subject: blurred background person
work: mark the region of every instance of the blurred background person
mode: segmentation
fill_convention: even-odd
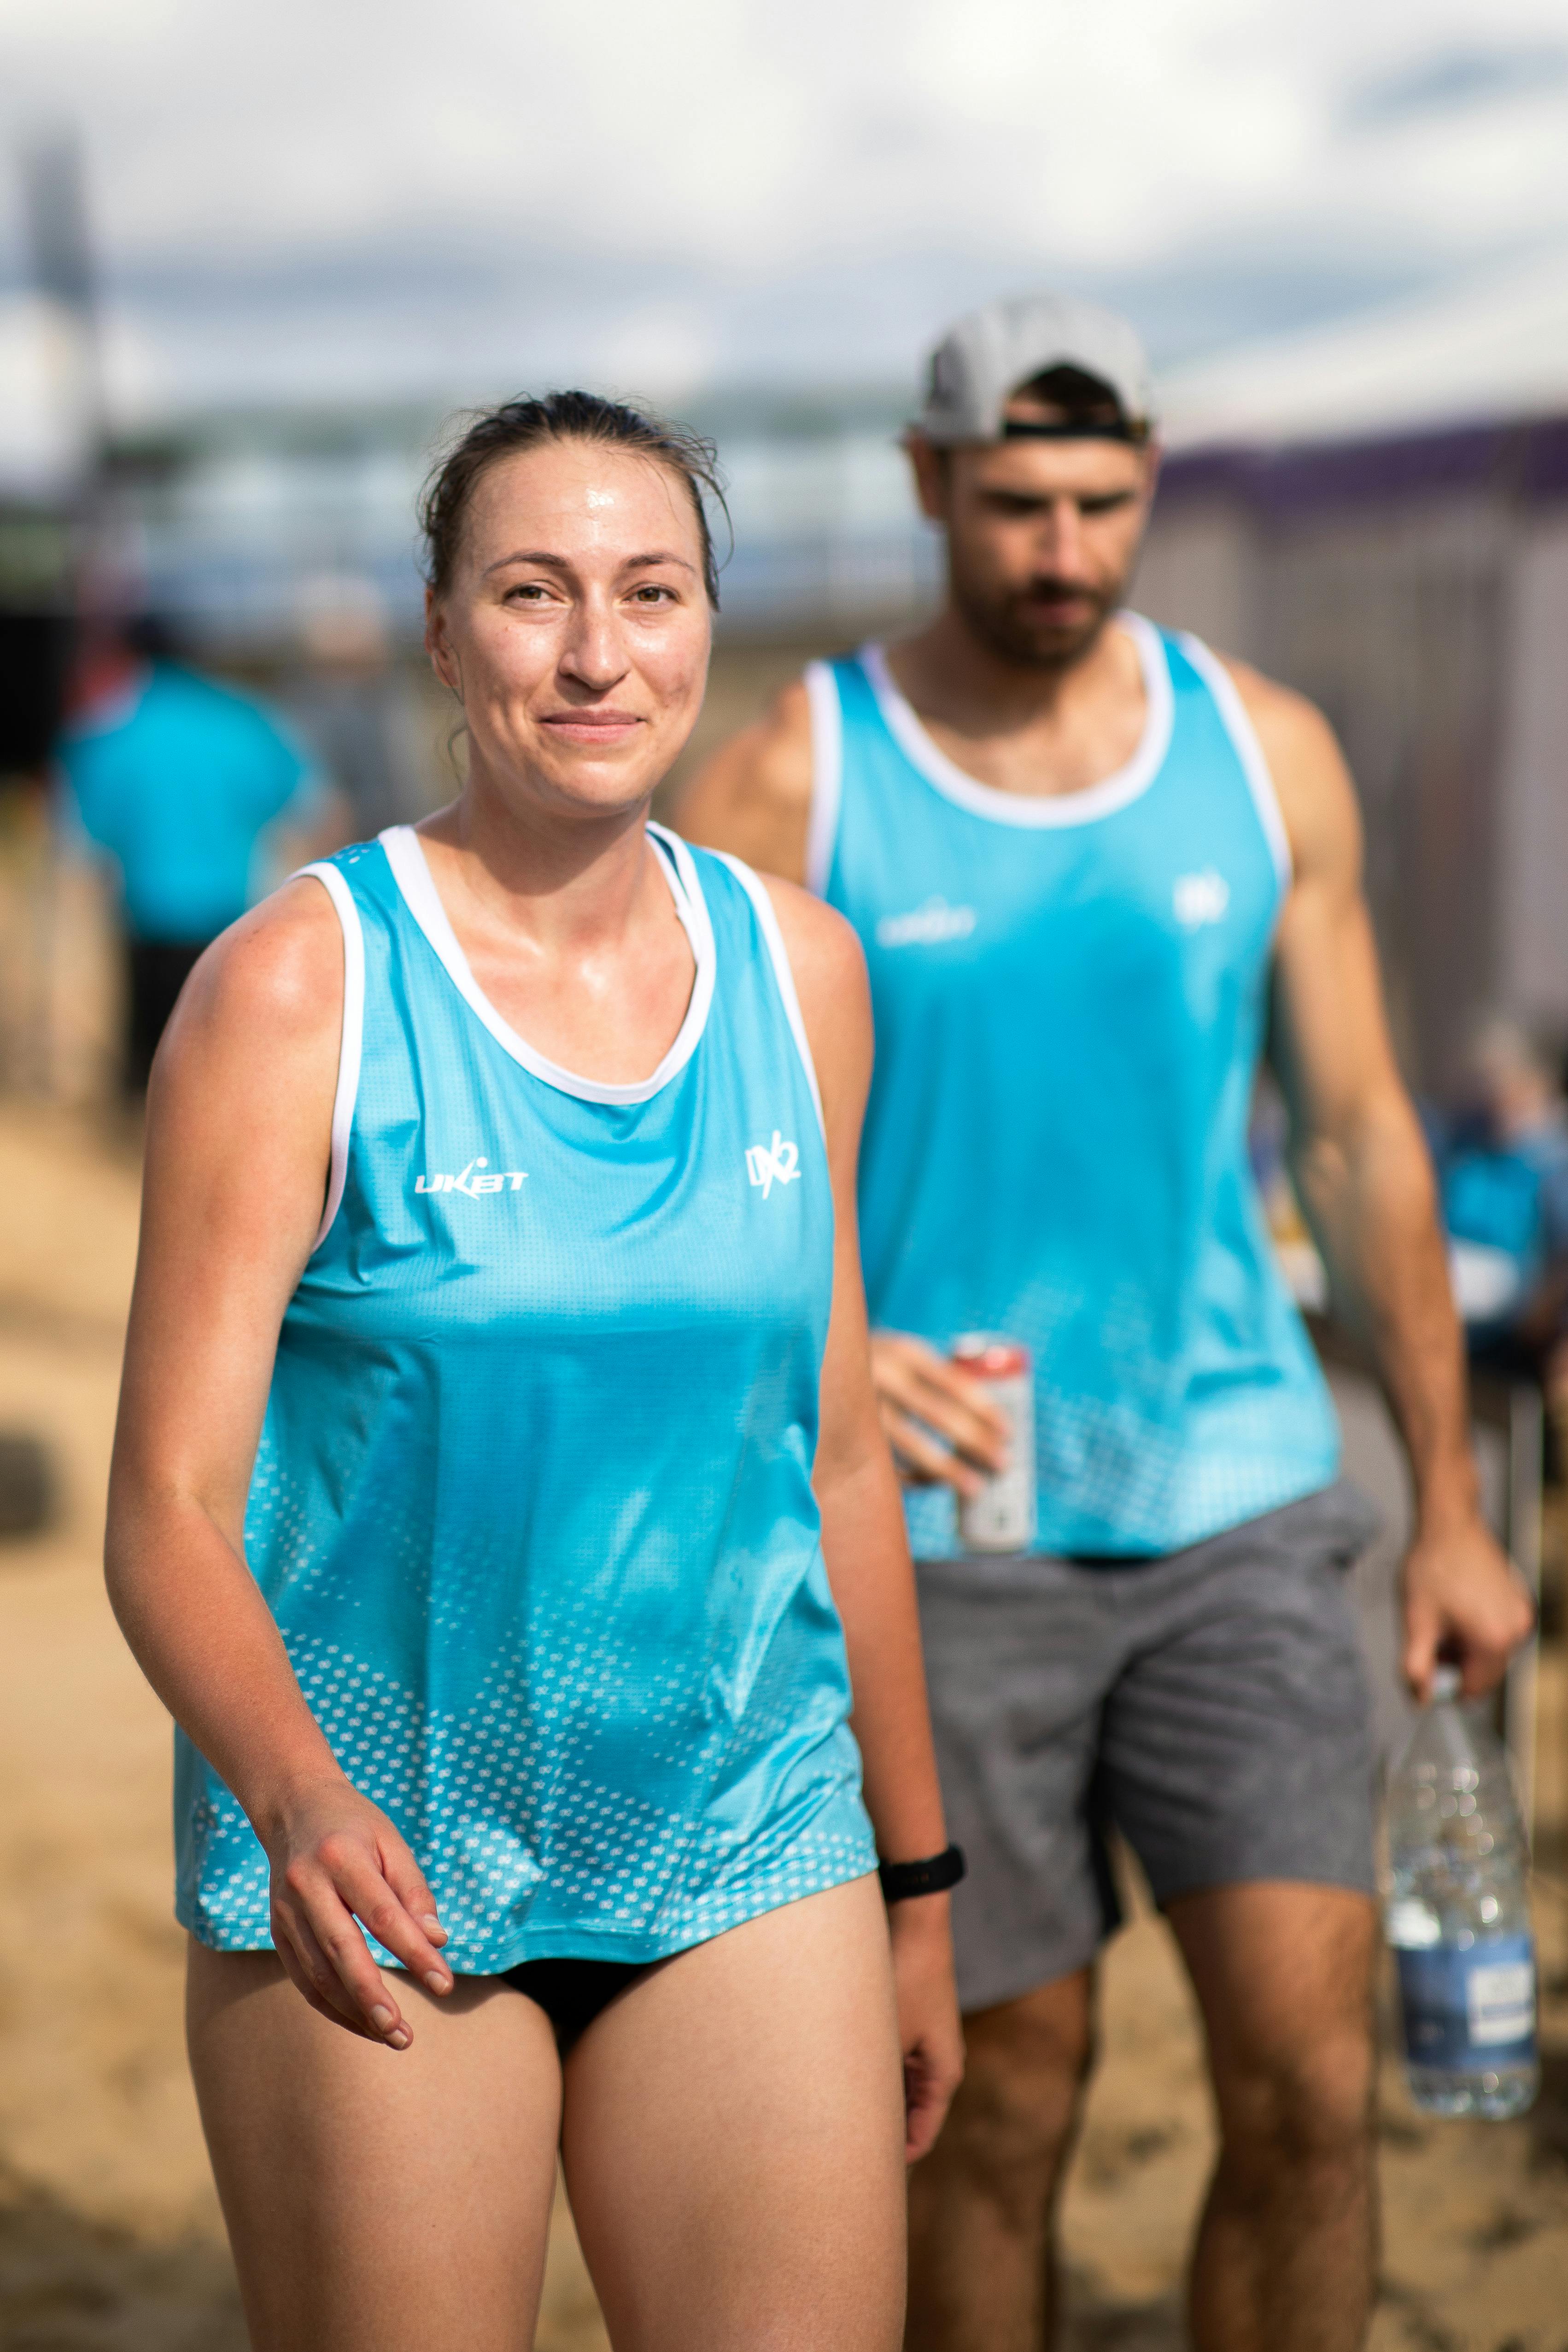
[[[1450,1240],[1472,1263],[1467,1330],[1472,1360],[1505,1373],[1539,1381],[1546,1396],[1560,1454],[1568,1433],[1568,1113],[1560,1049],[1520,1023],[1494,1017],[1480,1027],[1471,1044],[1461,1105],[1454,1118],[1431,1121],[1439,1167],[1443,1213]]]
[[[131,1097],[144,1094],[153,1055],[185,979],[205,947],[275,883],[289,866],[342,841],[342,803],[273,710],[236,686],[205,676],[178,656],[172,634],[159,623],[94,615],[83,628],[58,751],[65,827],[102,853],[115,874],[124,965],[123,1087]]]
[[[331,777],[343,801],[350,838],[370,841],[389,825],[415,822],[429,812],[432,799],[421,697],[406,666],[397,664],[388,602],[373,579],[359,573],[328,572],[307,579],[297,600],[301,661],[279,683],[279,700],[322,773]]]

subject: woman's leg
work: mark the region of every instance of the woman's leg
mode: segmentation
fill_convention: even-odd
[[[192,1943],[187,1990],[187,2036],[203,2121],[232,2242],[255,2352],[432,2352],[460,2344],[466,2352],[529,2352],[537,2310],[555,2169],[561,2079],[552,2034],[542,2011],[497,1979],[462,1979],[444,2001],[403,1978],[397,1990],[416,2033],[412,2048],[397,2053],[353,2037],[310,2011],[270,1954],[218,1954]]]
[[[902,2331],[905,2253],[902,2084],[885,1914],[875,1877],[788,1905],[680,1955],[634,1987],[592,2025],[567,2059],[563,2148],[574,2217],[616,2352],[897,2352]]]

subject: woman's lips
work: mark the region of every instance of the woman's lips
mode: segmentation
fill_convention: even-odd
[[[637,714],[611,709],[593,711],[567,711],[545,716],[541,723],[551,731],[568,740],[587,743],[603,743],[623,738],[644,722]]]

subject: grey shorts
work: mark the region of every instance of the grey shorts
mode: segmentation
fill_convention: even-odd
[[[1377,1516],[1356,1489],[1344,1482],[1174,1554],[1145,1561],[1085,1564],[1051,1557],[973,1558],[917,1563],[933,1722],[950,1834],[964,1848],[970,1868],[952,1905],[961,2002],[969,2011],[1007,2000],[1087,1964],[1121,1918],[1104,1842],[1112,1824],[1134,1849],[1159,1904],[1204,1887],[1279,1878],[1373,1891],[1373,1757],[1369,1698],[1345,1572],[1377,1531]]]

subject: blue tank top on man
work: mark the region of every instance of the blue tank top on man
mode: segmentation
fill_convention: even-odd
[[[1338,1433],[1323,1379],[1277,1267],[1249,1167],[1247,1128],[1263,1035],[1273,934],[1289,873],[1289,850],[1262,754],[1230,678],[1205,646],[1123,614],[1143,665],[1148,719],[1129,766],[1086,792],[1024,798],[983,785],[945,757],[921,726],[877,648],[808,671],[815,755],[807,879],[856,926],[869,963],[878,1049],[861,1160],[858,1207],[872,1323],[917,1334],[944,1351],[964,1331],[993,1330],[1026,1343],[1035,1358],[1039,1552],[1083,1556],[1160,1554],[1184,1547],[1326,1486],[1338,1468]],[[948,1491],[913,1489],[908,1503],[916,1552],[941,1557],[959,1549]]]
[[[319,866],[345,933],[343,1045],[324,1228],[286,1313],[247,1508],[246,1550],[309,1702],[350,1780],[391,1816],[429,1876],[458,1972],[495,1973],[535,1957],[577,1955],[642,1963],[873,1867],[841,1630],[826,1576],[811,1483],[833,1273],[833,1212],[811,1059],[772,904],[744,867],[654,835],[696,962],[696,985],[676,1044],[645,1084],[595,1085],[551,1065],[513,1032],[475,984],[413,832],[400,828]],[[267,1858],[231,1793],[183,1736],[178,1755],[179,1918],[204,1942],[232,1950],[269,1944]]]

